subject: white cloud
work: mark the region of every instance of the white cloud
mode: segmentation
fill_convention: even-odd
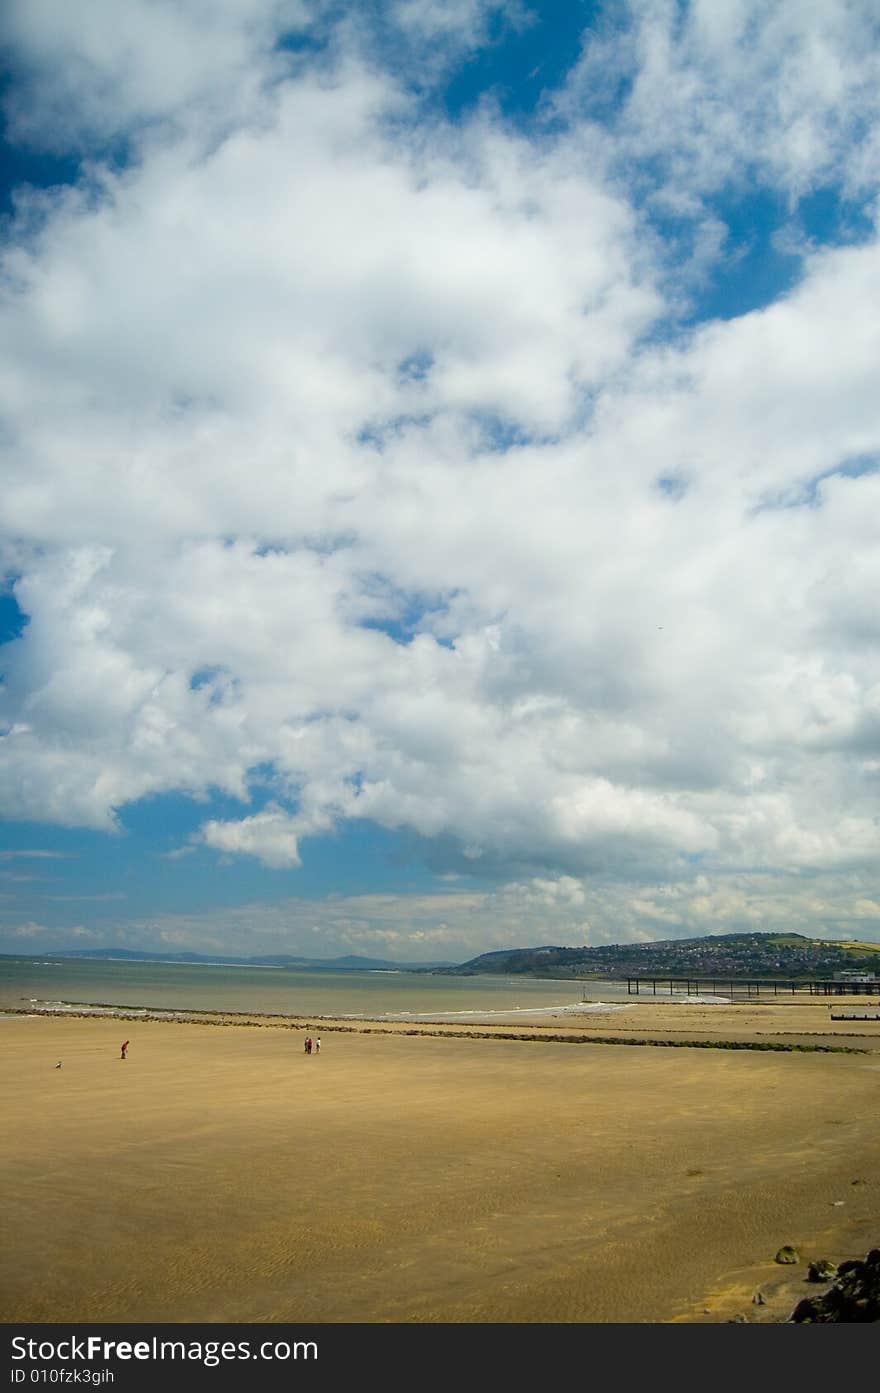
[[[526,5],[520,0],[394,0],[389,9],[393,21],[409,36],[420,41],[441,39],[454,42],[456,47],[475,48],[486,42],[489,24],[493,18],[500,18],[515,28],[528,27],[532,17]]]
[[[46,950],[69,943],[71,935],[97,946],[131,947],[156,951],[231,952],[242,955],[297,954],[313,958],[353,954],[411,962],[461,962],[482,952],[514,946],[581,946],[772,930],[834,940],[876,941],[880,932],[880,900],[865,891],[877,882],[871,872],[777,874],[771,871],[661,879],[633,885],[601,879],[541,876],[505,883],[493,891],[455,890],[431,894],[383,893],[285,899],[214,908],[208,913],[114,918],[112,928],[60,930],[34,922],[15,925],[6,932],[11,952],[17,937],[31,937]]]
[[[320,58],[279,58],[271,46],[278,24],[329,23],[319,8],[132,4],[114,26],[94,3],[76,26],[51,4],[13,7],[9,33],[33,79],[12,93],[18,133],[36,137],[44,83],[54,79],[75,140],[151,125],[137,162],[118,172],[93,166],[87,187],[24,199],[3,264],[0,387],[3,409],[5,552],[29,626],[6,651],[0,803],[7,816],[113,830],[118,809],[152,793],[239,798],[242,816],[206,817],[199,845],[284,870],[308,859],[308,839],[352,818],[418,834],[438,874],[486,874],[569,916],[565,932],[640,936],[648,926],[754,922],[782,902],[753,877],[858,873],[877,859],[876,758],[880,729],[876,616],[880,433],[876,386],[880,250],[875,239],[857,247],[803,248],[800,285],[768,308],[664,342],[645,340],[680,303],[666,256],[643,222],[643,189],[626,179],[627,161],[662,155],[660,187],[700,218],[700,200],[747,164],[793,196],[832,177],[863,191],[873,167],[869,134],[877,90],[865,6],[692,8],[680,32],[664,3],[640,7],[631,36],[589,49],[560,106],[568,127],[515,132],[486,110],[456,126],[428,116],[346,25]],[[637,76],[622,116],[602,130],[583,119],[583,90],[603,55]],[[696,864],[714,876],[752,876],[736,894],[656,902],[645,885],[688,886]],[[478,40],[487,7],[463,5],[445,14],[463,45]],[[203,33],[197,61],[154,76],[170,46],[183,53],[194,25]],[[438,8],[406,5],[397,17],[412,30],[438,30]],[[540,927],[511,892],[491,901],[527,932]],[[637,886],[591,899],[588,875]],[[262,811],[249,804],[256,784],[274,800]],[[399,643],[375,625],[416,627]]]
[[[17,924],[11,931],[13,938],[28,939],[38,939],[47,931],[44,926],[34,921]]]
[[[202,834],[205,844],[225,852],[251,854],[260,858],[267,866],[278,869],[300,865],[295,830],[296,822],[273,804],[262,812],[240,821],[226,822],[212,819],[204,824]]]
[[[301,32],[307,27],[312,6],[300,0],[122,0],[81,0],[74,8],[58,0],[8,0],[1,32],[20,66],[21,79],[6,100],[11,132],[17,138],[60,149],[92,140],[109,140],[135,127],[176,118],[182,120],[198,109],[220,128],[253,115],[262,80],[269,80],[281,65],[271,56],[278,31]]]
[[[880,150],[875,129],[880,101],[880,60],[876,7],[868,0],[835,0],[780,6],[757,0],[695,0],[684,8],[673,0],[646,0],[619,8],[620,26],[607,29],[604,42],[588,44],[559,104],[568,114],[606,112],[612,95],[626,94],[614,123],[621,157],[654,163],[653,180],[660,169],[664,197],[681,211],[690,197],[717,189],[729,181],[744,187],[755,177],[794,198],[828,181],[842,181],[851,193],[875,190]]]
[[[54,850],[42,849],[17,849],[0,851],[0,861],[6,861],[20,858],[31,859],[63,859],[65,854]]]

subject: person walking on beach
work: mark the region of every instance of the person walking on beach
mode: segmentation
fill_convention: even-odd
[[[314,1049],[316,1053],[320,1051],[321,1046],[321,1042],[320,1038],[317,1038],[314,1043]]]
[[[305,1043],[305,1050],[306,1054],[311,1054],[312,1050],[312,1041],[311,1037],[307,1037]]]
[[[130,1042],[127,1040],[121,1044],[121,1051],[120,1058],[124,1060],[127,1058],[127,1050]]]

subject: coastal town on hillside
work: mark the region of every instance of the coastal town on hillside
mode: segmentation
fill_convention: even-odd
[[[622,944],[593,947],[545,947],[487,953],[448,971],[463,975],[486,973],[521,974],[545,977],[608,978],[659,975],[695,978],[745,977],[754,978],[832,978],[839,974],[871,980],[880,969],[880,948],[877,944],[817,940],[796,934],[778,934],[757,932],[635,944]]]

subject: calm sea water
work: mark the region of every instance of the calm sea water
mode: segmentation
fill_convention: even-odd
[[[306,972],[283,969],[178,963],[0,957],[0,1009],[8,1008],[122,1007],[171,1011],[189,1009],[335,1017],[461,1016],[576,1009],[586,997],[610,1002],[626,1000],[626,988],[618,983],[540,981],[519,977],[462,977],[404,972]]]

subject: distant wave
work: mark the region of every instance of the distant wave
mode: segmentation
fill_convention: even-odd
[[[656,999],[656,1003],[671,1002],[675,1004],[720,1005],[731,1004],[731,998],[715,995],[699,995],[683,993],[672,993],[650,998],[653,1003]]]
[[[362,1021],[472,1021],[476,1022],[514,1017],[557,1017],[561,1015],[603,1015],[635,1008],[639,1003],[579,1003],[536,1007],[446,1009],[439,1007],[429,1010],[344,1013],[339,1012],[325,1013],[299,1010],[295,1016],[309,1015],[316,1019]],[[62,1014],[175,1020],[199,1016],[282,1016],[288,1013],[219,1008],[142,1006],[122,1003],[98,1003],[29,997],[26,1001],[36,1014]]]
[[[363,1020],[456,1020],[463,1019],[484,1020],[495,1017],[504,1019],[514,1016],[557,1016],[563,1014],[608,1014],[637,1007],[638,1002],[617,1004],[597,1002],[539,1007],[517,1007],[494,1009],[445,1010],[440,1008],[428,1011],[400,1011],[376,1013],[352,1013],[340,1015],[338,1019]]]
[[[134,1006],[61,1001],[51,1001],[34,998],[29,998],[28,1003],[35,1008],[35,1013],[67,1013],[81,1015],[115,1016],[123,1013],[127,1016],[158,1017],[172,1019],[180,1013],[172,1009],[160,1009]]]

